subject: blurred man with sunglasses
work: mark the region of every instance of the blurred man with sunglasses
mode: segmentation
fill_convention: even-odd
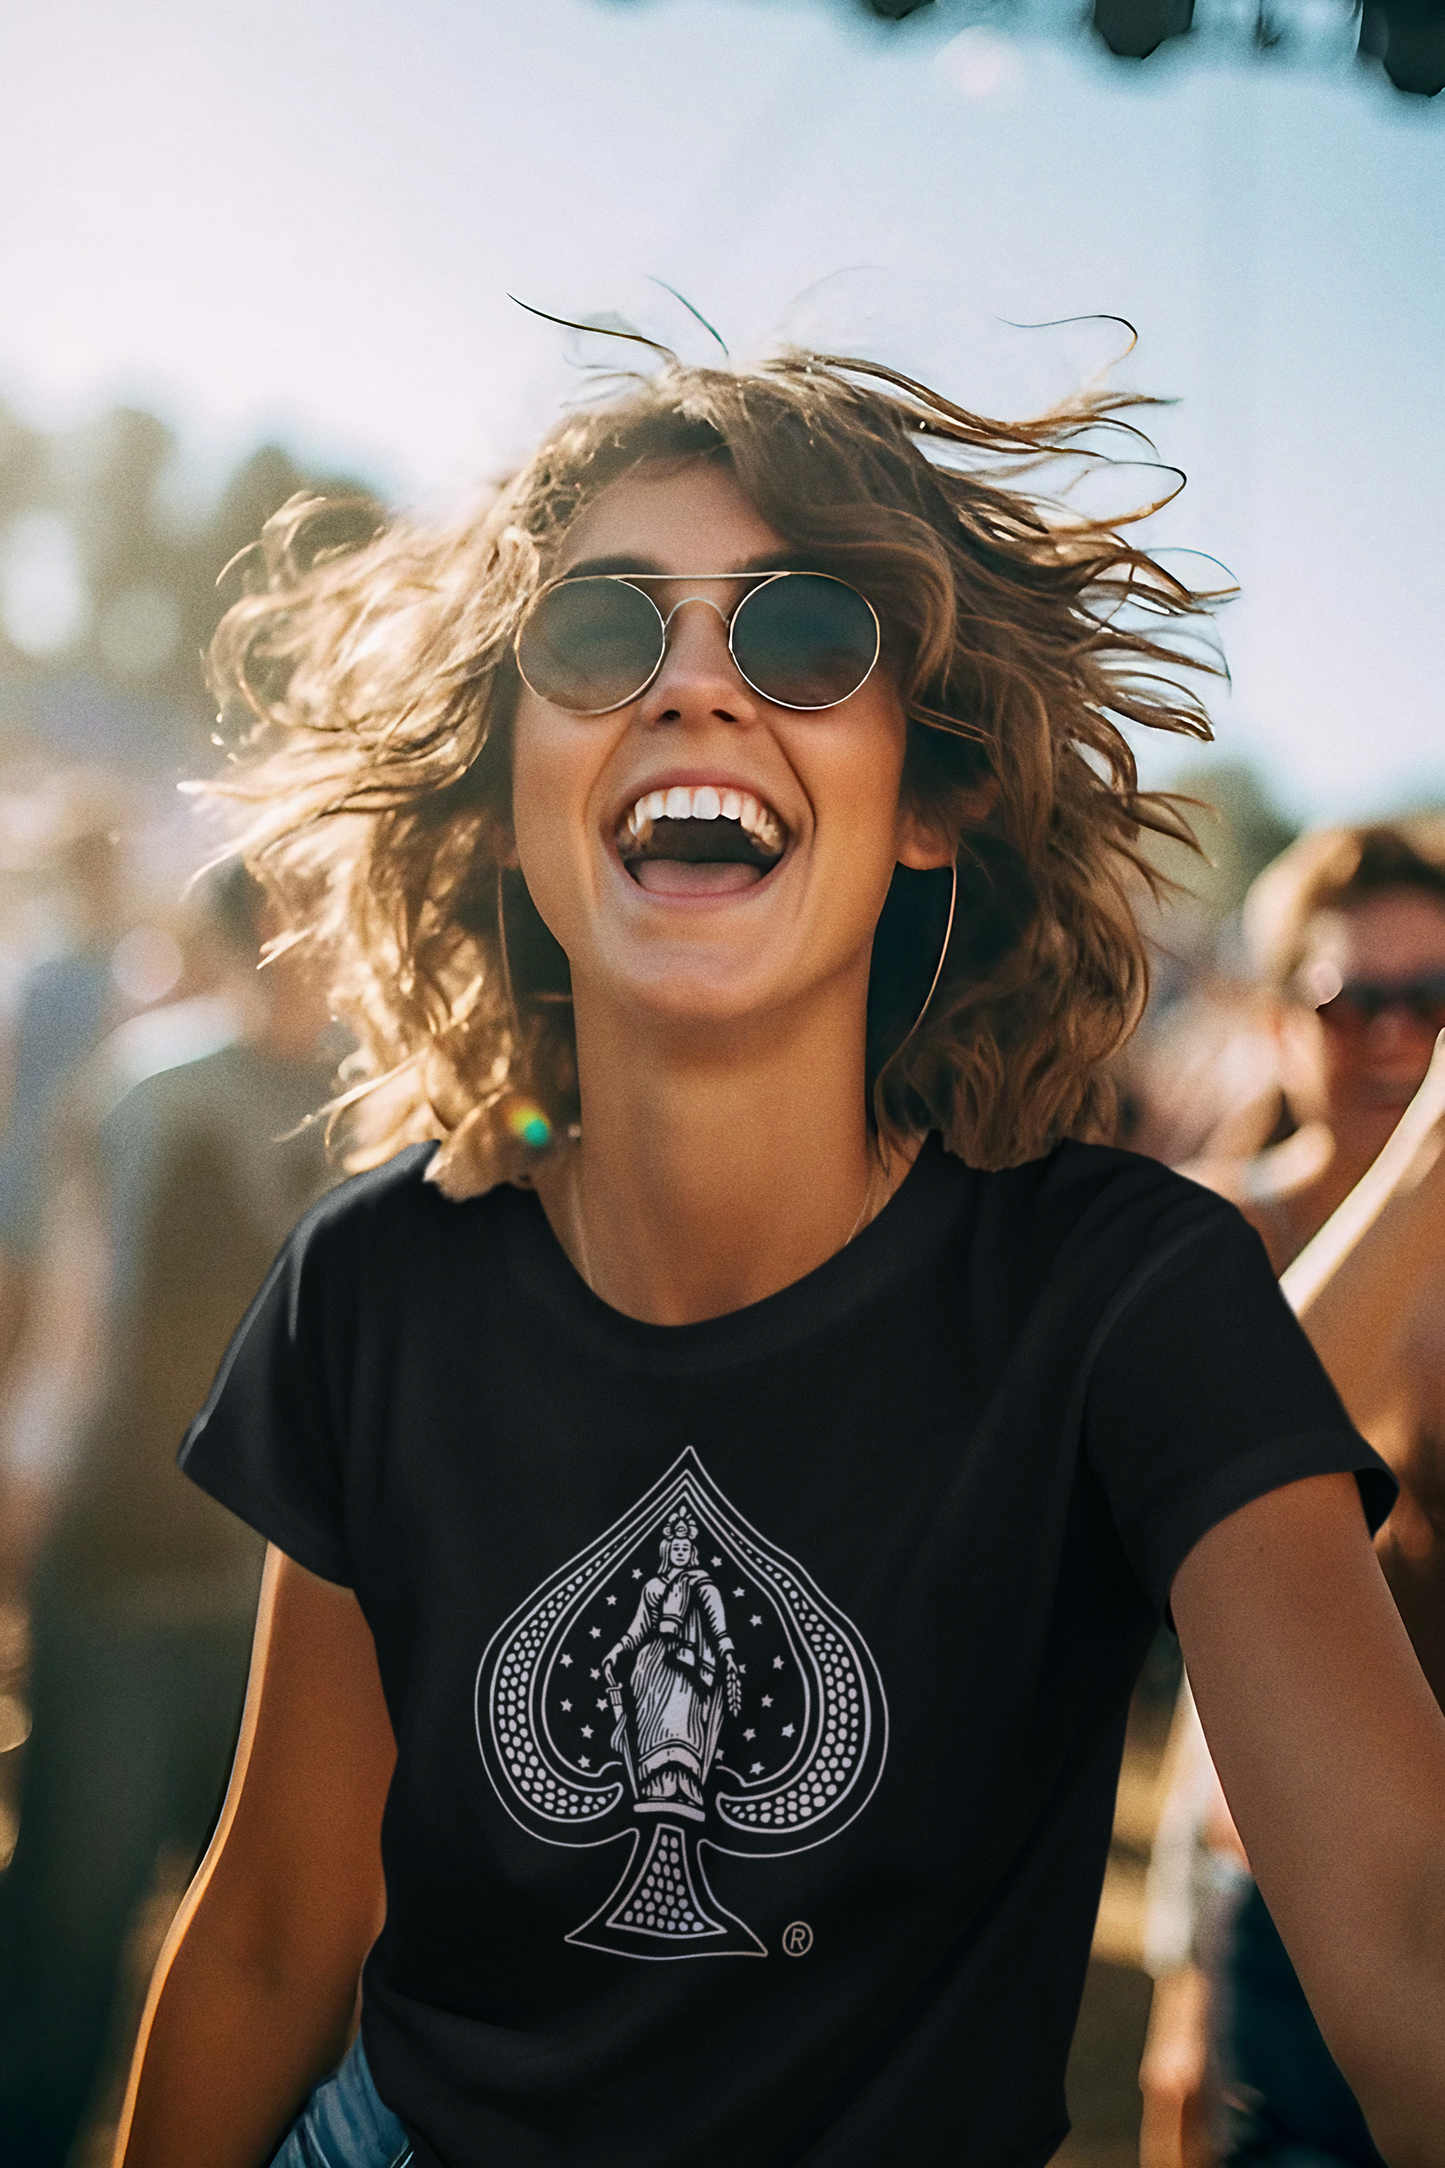
[[[1445,1020],[1445,815],[1422,815],[1383,824],[1318,831],[1301,838],[1256,880],[1244,907],[1244,931],[1251,962],[1272,999],[1283,1137],[1246,1158],[1206,1157],[1187,1170],[1234,1200],[1262,1236],[1277,1273],[1284,1273],[1374,1163],[1423,1080]],[[1140,2082],[1145,2095],[1143,2168],[1256,2167],[1309,2161],[1311,2168],[1383,2168],[1358,2107],[1325,2046],[1255,1883],[1187,1702],[1173,1744],[1175,1774],[1150,1884],[1145,1956],[1156,1976],[1154,2014]],[[1382,1536],[1382,1560],[1437,1700],[1445,1690],[1445,1274],[1416,1277],[1381,1350],[1368,1410],[1335,1374],[1355,1418],[1401,1478],[1402,1496]],[[1334,1349],[1311,1327],[1318,1351],[1334,1372]]]
[[[1244,933],[1262,978],[1276,989],[1280,1081],[1293,1127],[1291,1136],[1235,1167],[1209,1167],[1207,1179],[1233,1196],[1264,1238],[1278,1272],[1284,1269],[1345,1197],[1377,1155],[1425,1074],[1438,1032],[1445,1028],[1445,816],[1421,816],[1387,825],[1320,831],[1301,839],[1258,879],[1246,904]]]

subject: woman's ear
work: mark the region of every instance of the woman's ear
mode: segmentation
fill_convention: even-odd
[[[954,850],[938,827],[919,809],[905,805],[900,808],[896,840],[896,859],[902,865],[914,871],[926,871],[951,866],[954,861]]]
[[[912,870],[926,871],[951,866],[956,860],[956,846],[950,844],[936,820],[924,809],[906,797],[900,805],[897,830],[896,856],[899,863]],[[952,811],[962,814],[966,828],[981,827],[992,812],[998,796],[998,780],[991,776],[962,795],[954,797]]]

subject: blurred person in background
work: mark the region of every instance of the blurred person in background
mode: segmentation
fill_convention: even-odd
[[[10,1041],[8,1106],[0,1149],[0,1377],[4,1373],[24,1330],[42,1227],[43,1195],[42,1169],[55,1096],[121,1011],[112,969],[115,945],[125,926],[129,884],[124,859],[125,810],[117,787],[101,775],[47,776],[39,789],[26,794],[26,826],[41,832],[24,838],[26,848],[48,863],[59,921],[60,944],[28,967],[19,989]]]
[[[18,1848],[0,1887],[0,2158],[34,2168],[60,2168],[72,2147],[106,2051],[126,1935],[167,1846],[193,1856],[203,1843],[226,1779],[244,1687],[264,1545],[174,1467],[176,1444],[284,1234],[326,1185],[323,1136],[310,1118],[326,1096],[334,1067],[319,1052],[328,1018],[312,980],[293,955],[256,970],[263,933],[261,892],[238,867],[213,880],[207,913],[217,993],[139,1015],[111,1034],[79,1077],[64,1112],[59,1160],[67,1214],[90,1211],[103,1264],[90,1293],[91,1319],[33,1314],[21,1356],[45,1369],[89,1371],[70,1398],[76,1431],[53,1439],[50,1466],[27,1468],[31,1489],[45,1489],[49,1519],[33,1587],[33,1730],[23,1770]]]
[[[1445,1332],[1445,1158],[1424,1109],[1413,1118],[1425,1134],[1407,1136],[1400,1120],[1420,1092],[1445,1016],[1445,817],[1421,816],[1385,824],[1327,830],[1303,837],[1255,882],[1245,903],[1244,929],[1276,1051],[1275,1105],[1263,1117],[1267,1129],[1283,1098],[1287,1136],[1245,1156],[1221,1147],[1259,1121],[1263,1101],[1257,1090],[1224,1116],[1208,1150],[1186,1170],[1233,1199],[1258,1231],[1351,1415],[1401,1479],[1401,1498],[1376,1541],[1386,1576],[1436,1698],[1445,1701]],[[1324,2044],[1236,1834],[1185,1689],[1172,1752],[1173,1769],[1151,1879],[1145,1956],[1158,1984],[1143,2069],[1145,2168],[1216,2158],[1228,2162],[1380,2162],[1362,2114]],[[1367,1227],[1361,1201],[1388,1176],[1389,1206]],[[1259,1011],[1244,1003],[1241,1029],[1259,1038]],[[1318,1238],[1333,1249],[1325,1267],[1313,1265]],[[1291,1290],[1295,1260],[1309,1278]],[[1239,1065],[1257,1086],[1256,1061]]]
[[[1438,1030],[1445,1025],[1445,815],[1422,815],[1386,824],[1318,831],[1293,844],[1252,886],[1244,908],[1244,937],[1255,970],[1270,998],[1279,1090],[1288,1111],[1290,1135],[1250,1156],[1227,1154],[1217,1136],[1187,1171],[1233,1199],[1260,1233],[1277,1271],[1284,1271],[1372,1165],[1424,1077]]]

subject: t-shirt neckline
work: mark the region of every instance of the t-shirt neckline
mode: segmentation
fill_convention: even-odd
[[[780,1347],[877,1298],[884,1285],[917,1260],[955,1216],[960,1182],[969,1171],[946,1153],[940,1134],[930,1131],[906,1177],[875,1218],[841,1248],[801,1278],[755,1302],[713,1318],[675,1325],[638,1320],[615,1308],[586,1284],[555,1234],[535,1191],[511,1191],[516,1203],[514,1265],[530,1292],[565,1319],[566,1326],[632,1359],[667,1368],[694,1368],[738,1354],[753,1358],[771,1348]]]

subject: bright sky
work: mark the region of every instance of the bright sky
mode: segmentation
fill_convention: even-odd
[[[896,32],[860,24],[822,0],[251,0],[243,10],[157,0],[8,0],[0,31],[0,394],[49,425],[122,397],[157,407],[211,472],[265,433],[375,475],[399,498],[453,498],[521,450],[575,383],[562,336],[513,308],[507,289],[565,315],[615,309],[702,355],[707,342],[647,276],[684,290],[744,357],[784,334],[858,346],[924,372],[965,403],[1018,414],[1100,364],[1118,342],[1108,328],[1028,335],[1005,324],[1114,311],[1140,327],[1123,380],[1177,398],[1155,438],[1192,478],[1159,539],[1223,558],[1244,585],[1224,624],[1235,689],[1219,710],[1222,745],[1255,758],[1296,812],[1346,813],[1445,788],[1439,649],[1445,590],[1445,433],[1439,417],[1445,334],[1445,101],[1404,100],[1357,74],[1161,57],[1133,70],[1072,44],[966,29],[944,3]]]

